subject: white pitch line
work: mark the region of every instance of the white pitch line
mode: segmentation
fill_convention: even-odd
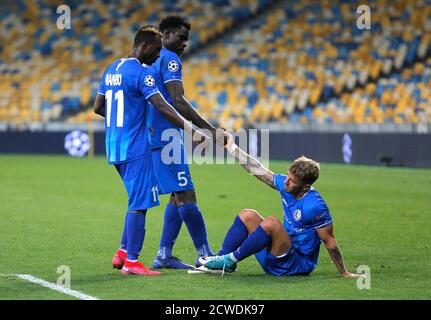
[[[0,274],[0,276],[13,276],[42,286],[62,293],[69,295],[82,300],[99,300],[99,298],[88,295],[76,290],[69,289],[53,283],[48,282],[44,280],[38,278],[31,275],[21,274]]]

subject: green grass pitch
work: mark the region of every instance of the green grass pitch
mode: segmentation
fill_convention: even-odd
[[[349,271],[355,271],[359,265],[367,265],[371,271],[371,289],[358,290],[355,279],[341,279],[322,244],[318,266],[309,277],[275,277],[264,274],[253,256],[239,264],[238,272],[222,276],[210,275],[189,275],[183,271],[169,270],[159,277],[124,277],[111,267],[111,259],[119,244],[126,210],[126,194],[115,170],[106,163],[105,158],[79,159],[57,156],[0,156],[0,225],[1,243],[0,274],[29,274],[53,283],[58,282],[57,266],[68,265],[71,270],[71,288],[101,299],[369,299],[431,299],[431,170],[321,164],[321,176],[315,185],[329,205],[334,221],[335,233]],[[197,192],[199,206],[205,217],[210,244],[217,251],[236,214],[243,208],[254,208],[264,216],[275,215],[282,218],[282,209],[279,194],[247,174],[239,165],[193,165],[191,169]],[[69,296],[10,276],[0,276],[0,299],[74,299]],[[150,210],[147,216],[147,233],[141,258],[146,265],[150,265],[157,251],[167,196],[163,196],[161,206]],[[174,249],[174,254],[189,263],[193,263],[197,255],[184,224]],[[289,163],[272,161],[270,167],[274,172],[285,172]]]

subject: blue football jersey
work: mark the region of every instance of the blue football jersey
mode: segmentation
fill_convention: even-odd
[[[160,52],[160,56],[155,63],[150,66],[149,67],[156,80],[157,86],[166,101],[173,105],[173,100],[170,96],[165,84],[171,81],[182,81],[182,65],[179,56],[175,53],[163,47]],[[180,129],[167,119],[152,106],[150,109],[151,129],[151,148],[154,149],[162,147],[171,141],[162,141],[162,135],[164,130],[169,129],[178,130],[178,138],[183,136],[182,130]],[[181,139],[178,143],[181,143]]]
[[[287,176],[278,174],[274,176],[274,183],[282,198],[282,204],[284,211],[284,226],[287,230],[293,246],[303,254],[308,255],[317,262],[321,241],[315,229],[317,229],[331,224],[332,220],[329,209],[320,194],[313,188],[312,188],[304,195],[299,199],[295,199],[293,195],[285,191],[284,183]]]
[[[128,58],[119,60],[109,66],[104,73],[100,85],[98,93],[105,96],[105,139],[107,159],[110,164],[116,164],[130,161],[150,155],[149,140],[149,102],[147,101],[152,95],[160,93],[155,83],[155,80],[147,67],[142,66],[138,59],[134,58]]]

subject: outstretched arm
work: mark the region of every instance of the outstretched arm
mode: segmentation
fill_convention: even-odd
[[[156,109],[178,127],[184,129],[185,131],[192,132],[194,131],[192,125],[176,112],[174,108],[159,94],[155,94],[149,98],[150,102],[156,107]],[[105,98],[102,94],[97,94],[94,104],[94,112],[100,116],[105,117]],[[198,133],[202,136],[204,134]]]
[[[181,81],[170,81],[166,83],[166,87],[169,93],[173,100],[173,107],[185,118],[190,121],[199,128],[209,130],[212,134],[214,140],[216,137],[216,128],[213,126],[199,114],[186,98],[184,95],[184,90],[183,85]]]
[[[256,159],[245,152],[241,149],[234,143],[232,135],[228,133],[224,133],[228,139],[227,143],[225,147],[232,156],[239,161],[243,168],[258,179],[274,189],[276,189],[274,182],[274,173],[268,169],[264,166]]]
[[[194,132],[192,124],[185,119],[166,101],[160,93],[152,95],[149,99],[150,101],[159,112],[166,118],[179,128],[183,129],[187,132]],[[201,136],[205,136],[203,134],[199,133]]]
[[[338,271],[343,277],[348,278],[360,278],[366,276],[362,274],[357,274],[351,273],[346,270],[341,252],[338,246],[335,238],[333,232],[333,224],[316,230],[320,238],[324,243],[332,260],[336,267]]]

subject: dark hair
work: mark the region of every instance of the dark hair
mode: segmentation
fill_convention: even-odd
[[[152,43],[155,39],[157,35],[163,37],[162,33],[160,31],[157,27],[151,25],[147,25],[140,28],[136,33],[134,37],[133,46],[134,47],[136,47],[143,42],[148,43]]]
[[[191,27],[191,25],[187,20],[186,18],[176,15],[169,15],[162,20],[159,25],[159,29],[163,32],[168,29],[178,29],[182,27],[183,26],[188,30],[190,31]]]

